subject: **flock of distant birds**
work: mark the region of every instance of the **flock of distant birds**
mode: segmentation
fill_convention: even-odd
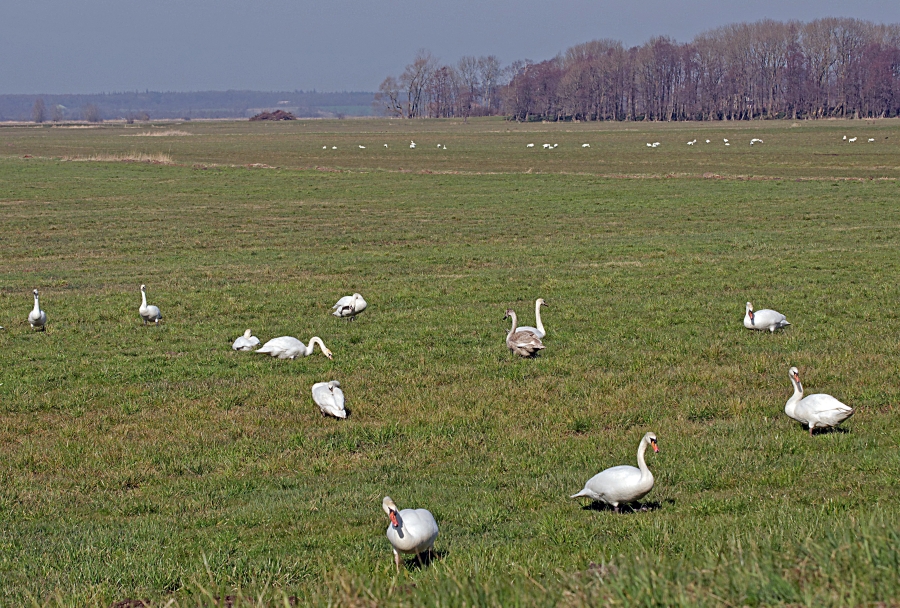
[[[659,451],[657,435],[649,431],[641,438],[637,453],[638,467],[623,465],[608,468],[590,478],[581,490],[569,498],[585,497],[610,505],[618,514],[620,505],[636,503],[650,492],[654,485],[654,478],[645,461],[646,448],[651,447],[655,453]],[[390,521],[386,533],[393,549],[395,565],[399,571],[402,554],[412,554],[418,559],[432,550],[438,534],[438,526],[432,514],[426,509],[399,509],[390,496],[384,496],[382,506]],[[851,416],[855,410],[828,394],[817,394],[805,396],[797,367],[791,367],[788,372],[794,391],[784,408],[786,415],[806,426],[812,436],[815,429],[833,428]],[[317,335],[306,344],[291,336],[273,338],[254,351],[260,340],[248,329],[231,344],[234,351],[251,351],[285,359],[309,356],[317,344],[325,356],[332,360],[332,353]],[[536,326],[518,326],[516,313],[508,308],[504,319],[511,319],[511,327],[506,336],[506,346],[513,354],[528,358],[534,357],[545,348],[542,340],[547,335],[541,317],[541,308],[548,305],[542,297],[535,301]],[[329,415],[342,419],[347,417],[344,395],[337,380],[314,383],[311,390],[314,402],[318,405],[323,416]],[[769,309],[755,310],[751,302],[747,302],[743,324],[748,329],[773,332],[790,325],[784,314]],[[358,292],[340,299],[332,306],[333,316],[352,320],[368,307],[365,300]],[[158,325],[163,318],[159,307],[147,304],[146,285],[141,285],[141,302],[139,314],[144,324],[152,323]],[[34,307],[27,317],[32,329],[45,330],[48,315],[40,307],[38,289],[34,289]]]
[[[546,150],[553,150],[559,147],[559,143],[543,143],[542,148]],[[748,145],[752,146],[765,143],[761,138],[751,138]],[[647,142],[645,147],[652,148],[656,148],[662,145],[660,141],[654,142]],[[851,143],[856,142],[858,138],[856,136],[849,138],[845,134],[842,140]],[[691,147],[696,144],[698,140],[695,138],[685,143]],[[723,142],[726,147],[731,146],[731,141],[727,138],[723,138]],[[437,149],[447,150],[447,146],[438,142]],[[411,140],[409,146],[410,149],[415,149],[417,145],[415,141]],[[591,143],[582,143],[581,148],[591,148]],[[525,148],[534,148],[536,143],[528,143]],[[366,149],[366,145],[358,144],[358,149]],[[876,138],[868,138],[868,143],[874,142]],[[333,145],[330,148],[333,150],[337,150],[339,146]],[[712,143],[711,139],[706,139],[704,143],[708,144]],[[328,145],[324,145],[321,149],[325,150],[329,149]],[[387,143],[382,145],[386,148],[389,147]]]

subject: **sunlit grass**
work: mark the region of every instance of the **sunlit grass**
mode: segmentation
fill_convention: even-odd
[[[407,133],[396,135],[378,167],[345,145],[335,172],[308,170],[306,153],[324,141],[375,141],[370,131],[399,129],[390,121],[307,122],[314,138],[280,126],[219,123],[178,126],[205,136],[177,138],[170,152],[149,137],[145,154],[170,153],[173,164],[62,161],[50,158],[127,154],[119,128],[65,132],[44,129],[0,130],[8,155],[0,160],[0,212],[4,221],[0,277],[0,436],[0,605],[109,605],[128,599],[192,607],[232,595],[250,605],[452,605],[859,605],[898,598],[898,388],[900,224],[895,180],[866,180],[867,151],[814,168],[816,148],[798,146],[756,172],[816,179],[615,179],[548,162],[529,175],[505,156],[505,122],[476,123],[486,137],[447,123],[402,124],[425,150],[424,136],[472,151],[440,161],[436,144],[410,165]],[[651,510],[619,515],[566,498],[602,467],[634,463],[637,442],[648,429],[658,433],[662,452],[647,457],[658,483],[646,499]],[[388,493],[403,507],[428,507],[439,521],[438,560],[395,576],[380,501]],[[827,392],[858,409],[841,431],[810,436],[783,415],[790,365],[799,366],[808,392]],[[249,326],[259,338],[320,335],[336,355],[285,361],[230,350],[230,343]],[[503,311],[511,306],[531,325],[534,297],[545,297],[546,350],[534,361],[519,360],[505,349]],[[345,421],[323,419],[308,394],[312,383],[340,379],[352,415]],[[784,312],[793,325],[774,335],[742,328],[745,301]],[[363,293],[370,307],[352,324],[330,316],[330,305],[353,290]],[[674,127],[639,133],[608,130],[609,150],[625,150],[649,133],[664,141]],[[164,315],[160,327],[144,327],[137,313],[142,282]],[[808,142],[825,141],[864,122],[800,126]],[[31,332],[26,320],[35,287],[49,318],[46,332]],[[692,160],[680,151],[645,168],[652,175]],[[584,133],[558,131],[559,140],[581,143]],[[734,176],[747,166],[719,161]],[[790,125],[752,126],[791,133]]]

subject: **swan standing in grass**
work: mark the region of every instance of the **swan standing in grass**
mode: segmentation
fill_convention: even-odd
[[[340,387],[339,381],[317,382],[312,387],[312,394],[314,402],[318,405],[323,416],[330,415],[337,418],[343,419],[347,417],[347,412],[344,405],[345,401],[345,397]]]
[[[649,432],[643,436],[638,448],[637,457],[639,468],[628,465],[622,465],[609,468],[597,474],[587,481],[583,489],[578,493],[574,494],[570,498],[588,497],[596,501],[600,501],[613,506],[615,511],[619,513],[619,504],[634,502],[642,498],[650,492],[654,485],[654,479],[644,460],[644,456],[647,446],[651,445],[655,453],[659,451],[656,434]]]
[[[319,337],[315,336],[310,339],[308,345],[304,345],[301,341],[293,337],[283,336],[268,341],[260,348],[253,352],[258,353],[267,354],[280,359],[294,359],[297,357],[303,357],[311,355],[316,344],[318,344],[322,353],[329,359],[333,358],[332,352],[327,348]]]
[[[854,414],[854,409],[841,402],[829,394],[815,394],[804,397],[803,390],[798,371],[796,367],[790,367],[789,376],[793,385],[794,393],[785,405],[785,414],[797,421],[807,425],[811,436],[815,428],[833,428]]]
[[[523,326],[516,327],[515,331],[518,332],[525,331],[530,332],[537,336],[539,339],[543,339],[546,334],[540,315],[540,308],[543,306],[548,306],[543,298],[538,298],[535,303],[535,314],[537,327]]]
[[[512,321],[512,326],[507,335],[506,342],[508,348],[515,354],[525,357],[530,357],[535,356],[537,352],[545,348],[540,339],[533,333],[529,331],[519,331],[516,329],[517,319],[516,314],[512,309],[507,309],[503,320],[511,317]]]
[[[142,294],[142,303],[139,309],[139,313],[143,320],[145,325],[151,321],[158,324],[161,319],[160,309],[156,306],[147,304],[146,293],[146,286],[142,284],[140,289]]]
[[[260,343],[258,338],[252,335],[251,329],[246,329],[243,335],[237,338],[232,345],[233,350],[238,351],[249,351],[254,349],[252,348]]]
[[[744,320],[744,326],[749,329],[774,331],[791,324],[786,319],[785,315],[773,310],[765,309],[754,311],[752,303],[747,302]]]
[[[358,314],[364,311],[367,307],[367,303],[359,293],[354,293],[353,295],[340,298],[336,304],[332,307],[334,316],[347,318],[348,317],[352,320]]]
[[[400,567],[401,553],[414,555],[419,559],[421,554],[432,549],[439,532],[436,522],[432,514],[427,509],[404,509],[400,512],[395,503],[389,496],[385,496],[382,505],[383,509],[390,519],[390,523],[385,534],[392,545],[395,564],[398,571]]]
[[[46,311],[40,310],[39,301],[38,289],[33,289],[34,305],[33,309],[28,316],[28,320],[32,328],[36,328],[44,330],[47,319]]]

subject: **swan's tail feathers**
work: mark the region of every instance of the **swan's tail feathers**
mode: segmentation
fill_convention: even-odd
[[[579,492],[575,494],[570,496],[571,499],[582,497],[588,497],[589,495],[586,487]]]

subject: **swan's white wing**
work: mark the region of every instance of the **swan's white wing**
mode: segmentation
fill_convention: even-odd
[[[260,348],[254,351],[258,353],[269,354],[273,356],[289,356],[293,352],[298,353],[302,350],[305,350],[305,345],[296,338],[288,336],[283,336],[272,339],[267,342]]]
[[[806,397],[798,403],[795,412],[800,419],[808,424],[815,424],[819,426],[835,426],[848,418],[854,413],[853,409],[830,395],[824,394],[815,394]]]
[[[321,382],[313,385],[312,390],[313,399],[323,412],[339,418],[346,418],[346,411],[344,407],[344,394],[338,386],[330,389],[327,382]]]
[[[432,547],[438,533],[438,528],[434,516],[426,509],[402,509],[399,513],[402,524],[399,531],[389,524],[387,531],[387,536],[394,548],[401,552],[418,554]]]
[[[350,305],[352,301],[352,296],[344,296],[338,300],[336,304],[331,308],[338,309]]]

